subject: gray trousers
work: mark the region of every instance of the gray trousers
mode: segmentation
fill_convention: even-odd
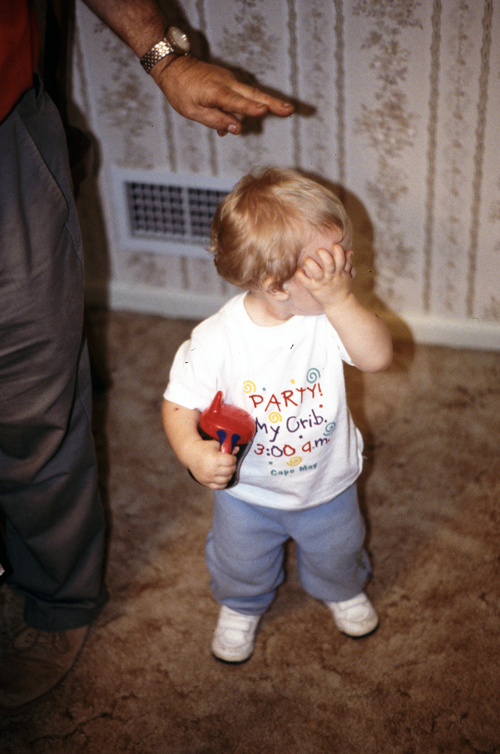
[[[25,622],[42,631],[64,630],[88,624],[98,613],[106,598],[103,582],[105,535],[104,515],[98,492],[95,452],[91,430],[91,386],[88,358],[83,331],[83,269],[81,240],[71,184],[64,131],[56,109],[38,81],[0,126],[0,506],[5,516],[7,556],[11,569],[6,582],[13,589],[25,595]]]

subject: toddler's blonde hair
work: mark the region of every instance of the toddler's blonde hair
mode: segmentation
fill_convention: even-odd
[[[313,232],[339,228],[343,234],[341,243],[345,250],[349,250],[352,239],[351,223],[341,202],[331,190],[293,170],[272,167],[251,173],[241,179],[235,187],[218,206],[212,224],[209,250],[214,254],[214,261],[219,274],[230,283],[245,289],[259,288],[266,279],[272,279],[275,288],[280,289],[296,272],[300,255]]]

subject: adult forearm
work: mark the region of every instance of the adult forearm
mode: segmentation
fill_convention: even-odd
[[[179,16],[175,9],[163,11],[156,0],[82,0],[86,5],[134,51],[139,58],[142,56],[164,37],[166,28],[179,22]]]
[[[262,117],[269,112],[281,117],[288,117],[293,111],[293,106],[256,88],[239,82],[230,71],[216,65],[211,65],[192,56],[168,54],[157,62],[150,71],[152,78],[175,110],[185,117],[217,130],[221,136],[229,132],[236,134],[241,132],[241,122],[244,117]],[[162,40],[168,27],[179,25],[182,19],[176,5],[167,5],[165,11],[158,5],[157,0],[83,0],[88,7],[108,26],[141,58]]]

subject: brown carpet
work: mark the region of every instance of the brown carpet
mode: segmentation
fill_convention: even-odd
[[[211,493],[193,482],[175,460],[162,433],[158,409],[174,351],[189,334],[193,324],[149,316],[93,312],[94,334],[103,337],[113,387],[95,399],[96,436],[102,470],[103,493],[110,513],[111,533],[107,581],[111,599],[92,631],[76,666],[63,683],[29,714],[0,721],[1,754],[39,753],[230,754],[290,753],[387,754],[500,752],[500,544],[499,479],[500,354],[396,344],[394,364],[387,373],[373,376],[347,372],[353,414],[366,439],[366,466],[360,486],[375,574],[368,590],[381,615],[381,627],[375,635],[355,642],[338,633],[325,607],[304,593],[297,580],[292,546],[288,552],[288,578],[261,625],[253,658],[244,666],[227,666],[214,661],[209,649],[218,607],[211,597],[202,552],[211,517]],[[5,643],[19,613],[19,602],[3,587],[0,592]]]

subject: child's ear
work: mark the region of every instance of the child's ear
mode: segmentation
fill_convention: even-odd
[[[278,301],[285,301],[289,299],[289,294],[285,289],[279,288],[273,278],[267,278],[263,283],[261,287],[265,294],[270,296],[274,299]]]

